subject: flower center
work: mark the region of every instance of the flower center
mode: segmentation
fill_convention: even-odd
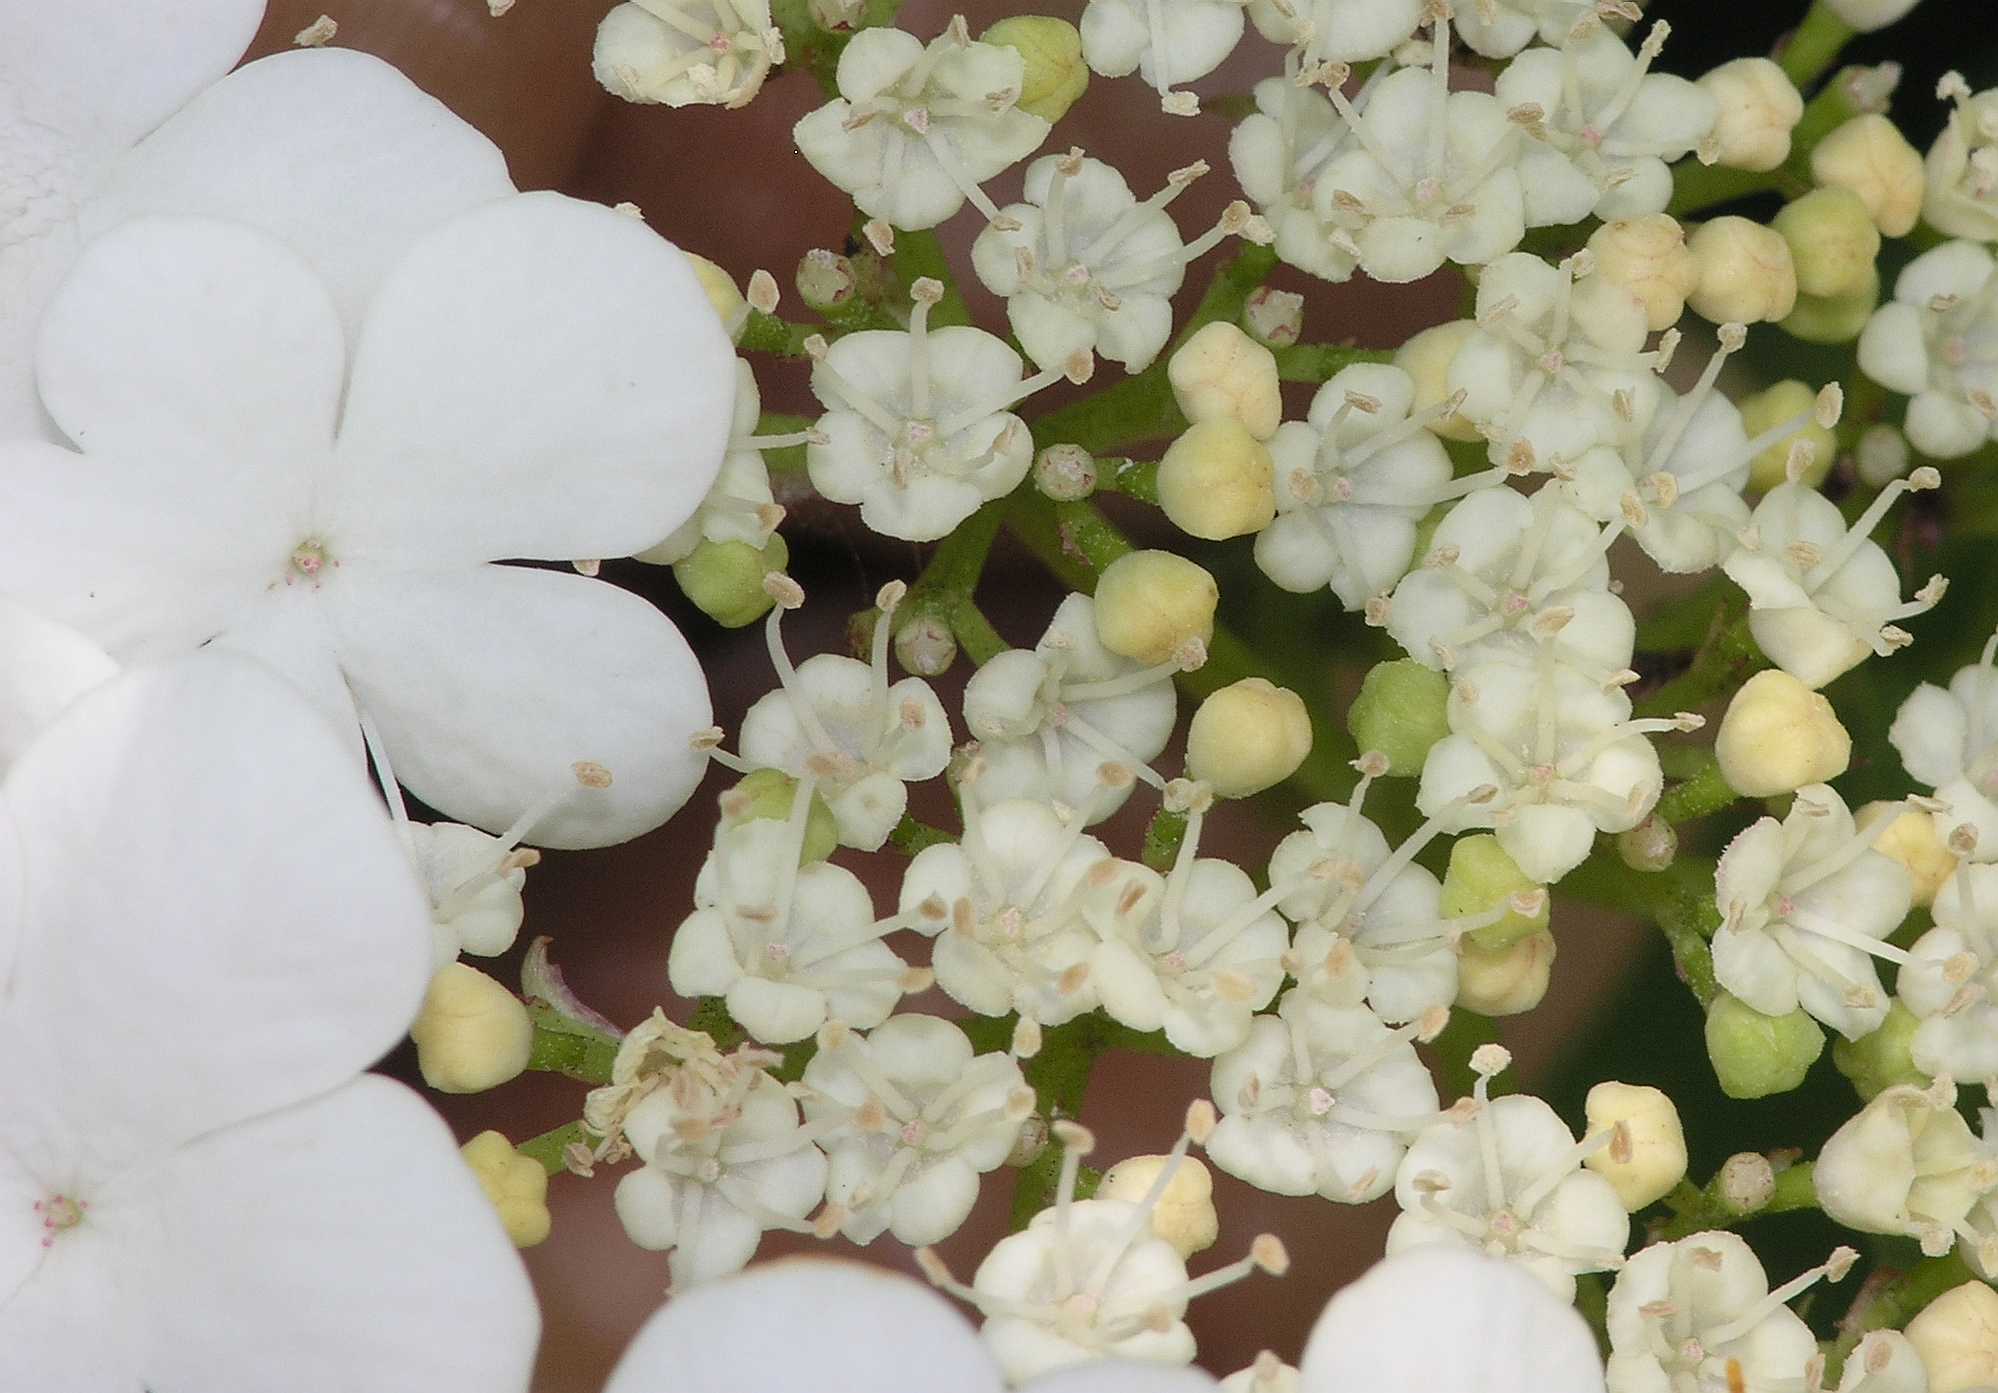
[[[53,1194],[47,1200],[35,1202],[32,1209],[41,1217],[42,1236],[40,1245],[44,1248],[52,1247],[58,1236],[82,1223],[89,1207],[87,1202],[59,1194]]]
[[[340,562],[329,554],[324,542],[316,537],[307,537],[299,542],[290,553],[284,578],[287,586],[303,581],[317,587],[321,582],[323,572],[330,568],[339,568]]]

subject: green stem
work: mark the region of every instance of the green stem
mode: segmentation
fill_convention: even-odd
[[[815,423],[816,418],[786,413],[765,412],[757,419],[756,434],[760,436],[772,436],[796,434],[810,429]],[[802,476],[806,470],[806,445],[800,444],[761,451],[765,464],[771,474],[789,474]]]
[[[787,358],[806,357],[805,341],[814,335],[824,333],[823,327],[794,322],[780,317],[752,310],[737,343],[742,351],[768,353]]]
[[[1050,1123],[1077,1117],[1096,1058],[1105,1046],[1096,1027],[1101,1018],[1093,1014],[1045,1030],[1039,1052],[1025,1064],[1023,1073],[1036,1095],[1038,1112]],[[1062,1166],[1062,1146],[1051,1140],[1040,1156],[1020,1171],[1014,1194],[1011,1214],[1013,1229],[1018,1232],[1053,1201]]]
[[[897,231],[895,241],[893,263],[896,279],[904,294],[904,304],[909,290],[918,279],[927,278],[939,281],[945,288],[944,297],[930,311],[927,322],[932,327],[959,326],[971,324],[971,317],[967,304],[957,286],[941,243],[933,230],[916,232]]]
[[[1811,1162],[1794,1164],[1775,1173],[1775,1186],[1769,1199],[1757,1208],[1744,1210],[1731,1203],[1722,1192],[1720,1173],[1704,1187],[1697,1188],[1683,1181],[1664,1201],[1675,1212],[1658,1235],[1667,1241],[1710,1230],[1731,1228],[1748,1219],[1818,1207]]]
[[[599,1086],[610,1082],[612,1063],[620,1046],[618,1040],[578,1030],[558,1014],[544,1007],[530,1006],[529,1012],[534,1028],[527,1069],[557,1073],[576,1081]]]
[[[1307,344],[1300,343],[1273,350],[1277,362],[1280,381],[1322,383],[1343,369],[1356,363],[1384,363],[1393,361],[1393,350],[1376,350],[1343,345]]]
[[[1635,704],[1636,715],[1648,717],[1669,715],[1681,711],[1696,711],[1723,692],[1735,688],[1751,667],[1758,666],[1763,658],[1751,632],[1747,615],[1743,614],[1713,631],[1685,672],[1668,681]]]
[[[579,1144],[588,1145],[594,1136],[579,1122],[572,1122],[520,1142],[515,1149],[520,1154],[541,1164],[545,1172],[551,1176],[566,1171],[564,1152],[572,1145]]]
[[[984,504],[940,543],[897,613],[897,629],[925,614],[940,618],[975,664],[982,664],[1009,647],[975,604],[974,595],[988,555],[1006,514],[1002,500]]]
[[[1656,806],[1656,815],[1675,825],[1723,810],[1736,802],[1739,796],[1725,782],[1716,758],[1709,753],[1697,771],[1665,792]]]
[[[1839,1324],[1839,1334],[1829,1355],[1826,1376],[1828,1382],[1837,1382],[1846,1359],[1866,1334],[1879,1329],[1901,1329],[1935,1299],[1963,1284],[1977,1279],[1958,1252],[1953,1252],[1943,1257],[1925,1259],[1900,1275],[1883,1283],[1870,1279]]]
[[[1162,806],[1147,826],[1142,845],[1140,860],[1147,867],[1162,874],[1169,870],[1177,858],[1186,832],[1188,819],[1185,812],[1175,811]]]
[[[1099,491],[1115,492],[1155,506],[1159,503],[1157,482],[1159,462],[1120,457],[1096,459]]]
[[[1703,1009],[1719,994],[1708,940],[1720,925],[1720,915],[1714,899],[1714,861],[1700,856],[1681,856],[1663,871],[1644,876],[1630,870],[1606,844],[1560,882],[1562,894],[1586,902],[1653,921],[1667,940],[1680,976]]]
[[[1783,47],[1778,64],[1799,91],[1805,91],[1832,66],[1847,43],[1855,37],[1855,31],[1834,13],[1824,0],[1814,0],[1800,25]]]
[[[912,856],[931,846],[953,842],[958,839],[942,829],[921,821],[906,813],[889,834],[888,844],[896,851]]]

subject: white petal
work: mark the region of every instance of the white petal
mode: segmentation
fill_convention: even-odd
[[[524,194],[482,206],[422,238],[392,270],[371,305],[356,345],[327,531],[351,550],[406,561],[599,558],[627,555],[656,543],[697,508],[721,466],[735,391],[734,352],[684,256],[639,221],[557,194]]]
[[[657,827],[687,800],[706,764],[687,742],[712,721],[707,688],[697,661],[671,621],[640,599],[605,583],[562,572],[486,565],[442,573],[377,575],[356,570],[328,583],[341,660],[361,710],[377,722],[399,782],[451,818],[497,833],[542,800],[577,789],[575,763],[590,760],[610,770],[610,788],[579,790],[530,829],[532,844],[564,849],[615,844]]]
[[[1887,734],[1909,775],[1934,788],[1958,777],[1965,770],[1968,712],[1947,691],[1929,683],[1922,683],[1902,702]]]
[[[1168,1367],[1156,1363],[1116,1361],[1092,1361],[1051,1372],[1020,1385],[1022,1393],[1214,1393],[1220,1386],[1207,1374],[1197,1369]]]
[[[117,666],[103,650],[78,631],[47,619],[14,602],[0,599],[0,774],[4,772],[31,741],[81,695],[116,674]],[[4,981],[5,950],[0,947],[0,981]],[[15,926],[9,923],[0,934],[11,933]]]

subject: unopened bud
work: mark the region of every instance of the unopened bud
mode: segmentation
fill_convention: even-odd
[[[1819,344],[1845,344],[1857,339],[1878,306],[1880,298],[1880,284],[1877,268],[1868,266],[1864,283],[1848,295],[1827,297],[1799,294],[1790,313],[1777,322],[1786,334],[1805,342]]]
[[[1654,814],[1616,837],[1616,847],[1620,857],[1630,869],[1649,874],[1660,872],[1670,867],[1675,860],[1678,843],[1677,834],[1670,823]]]
[[[1294,345],[1301,337],[1304,314],[1304,296],[1263,285],[1251,293],[1245,302],[1240,323],[1248,334],[1258,342],[1273,349]]]
[[[1387,757],[1389,774],[1410,777],[1419,776],[1430,747],[1449,733],[1447,714],[1449,690],[1445,675],[1411,659],[1397,659],[1377,663],[1368,671],[1346,717],[1348,726],[1360,750],[1378,751]]]
[[[939,677],[950,668],[958,653],[958,645],[949,625],[934,614],[920,613],[909,619],[895,633],[894,648],[898,662],[911,675],[927,678]]]
[[[1899,1086],[1926,1087],[1932,1079],[1912,1061],[1914,1038],[1921,1022],[1897,997],[1890,1002],[1888,1013],[1881,1025],[1857,1041],[1834,1040],[1832,1054],[1834,1065],[1849,1081],[1862,1100],[1870,1101],[1888,1088]]]
[[[1709,148],[1721,166],[1758,172],[1776,169],[1789,156],[1792,132],[1803,115],[1804,103],[1795,85],[1777,64],[1765,58],[1749,57],[1725,63],[1700,78],[1697,84],[1716,100],[1718,113]]]
[[[844,305],[853,298],[857,287],[857,278],[853,262],[845,256],[823,248],[806,251],[795,273],[795,285],[801,300],[810,309],[821,314]]]
[[[693,253],[682,252],[732,341],[739,339],[750,315],[750,306],[728,272],[712,261]]]
[[[1653,1087],[1606,1081],[1592,1086],[1585,1103],[1588,1133],[1594,1134],[1613,1127],[1621,1130],[1611,1144],[1588,1155],[1585,1166],[1608,1179],[1628,1212],[1635,1212],[1663,1197],[1684,1179],[1689,1159],[1681,1120],[1670,1097]]]
[[[1246,797],[1275,785],[1295,773],[1312,747],[1312,727],[1303,700],[1294,692],[1257,677],[1243,679],[1209,694],[1195,713],[1188,729],[1186,763],[1188,775],[1209,785],[1218,797]]]
[[[1591,278],[1621,288],[1639,304],[1645,314],[1647,327],[1655,332],[1671,328],[1683,315],[1687,299],[1699,285],[1699,266],[1680,225],[1668,215],[1661,213],[1606,223],[1592,234],[1587,245],[1597,262]]]
[[[1699,268],[1699,282],[1686,299],[1690,309],[1713,323],[1751,323],[1784,319],[1794,307],[1797,293],[1796,276],[1788,244],[1777,231],[1745,218],[1729,215],[1704,223],[1691,234],[1687,244]]]
[[[1860,198],[1880,233],[1891,238],[1907,235],[1919,219],[1925,188],[1923,158],[1886,115],[1870,112],[1844,122],[1819,141],[1811,153],[1811,176],[1819,186],[1844,188]]]
[[[788,562],[788,548],[781,535],[773,532],[761,548],[742,541],[700,541],[688,555],[673,564],[673,573],[683,593],[698,608],[723,627],[739,628],[759,620],[773,604],[764,577],[783,571]]]
[[[1449,380],[1449,366],[1459,350],[1478,329],[1475,320],[1454,320],[1420,331],[1405,341],[1394,354],[1393,364],[1408,374],[1415,386],[1410,413],[1418,417],[1449,400],[1456,392]],[[1439,438],[1469,443],[1483,440],[1475,423],[1454,411],[1427,419],[1427,428]]]
[[[1021,54],[1024,64],[1021,92],[1016,102],[1018,109],[1053,123],[1060,120],[1087,89],[1089,74],[1078,30],[1065,20],[1044,15],[1016,15],[1001,20],[985,31],[981,41],[1014,49]]]
[[[417,1047],[419,1069],[427,1085],[440,1092],[459,1094],[484,1091],[517,1077],[527,1066],[533,1043],[533,1028],[524,1003],[493,978],[464,963],[449,963],[433,977],[410,1035]]]
[[[1910,452],[1906,438],[1897,427],[1886,423],[1876,423],[1861,434],[1855,446],[1855,461],[1861,481],[1878,488],[1904,476],[1908,472]]]
[[[1441,891],[1440,912],[1445,919],[1484,915],[1504,906],[1507,912],[1494,923],[1469,931],[1465,941],[1489,953],[1499,950],[1548,928],[1551,907],[1543,896],[1533,913],[1520,913],[1523,893],[1539,889],[1490,833],[1459,837],[1452,845]]]
[[[1800,439],[1812,448],[1812,465],[1798,481],[1813,488],[1825,478],[1836,455],[1836,439],[1832,431],[1812,420],[1795,434],[1772,445],[1753,457],[1750,463],[1750,488],[1764,492],[1787,481],[1785,472],[1790,445]],[[1803,381],[1787,378],[1745,398],[1739,403],[1744,429],[1751,438],[1812,411],[1818,392]]]
[[[1832,15],[1857,32],[1871,32],[1887,26],[1901,19],[1915,7],[1917,0],[1823,0],[1825,7]]]
[[[1769,1204],[1775,1193],[1775,1170],[1767,1155],[1743,1151],[1728,1158],[1717,1173],[1715,1187],[1716,1197],[1725,1211],[1734,1216],[1746,1216],[1758,1212]]]
[[[1778,212],[1771,225],[1789,244],[1799,294],[1822,298],[1839,298],[1863,291],[1874,277],[1882,238],[1866,205],[1855,192],[1834,186],[1814,189],[1794,200]]]
[[[461,1154],[498,1214],[509,1238],[519,1248],[533,1247],[548,1238],[553,1222],[546,1202],[548,1173],[540,1163],[520,1153],[502,1133],[488,1129],[461,1146]]]
[[[1557,948],[1552,933],[1542,930],[1517,939],[1498,949],[1481,948],[1474,935],[1465,937],[1460,947],[1457,1006],[1492,1018],[1524,1013],[1538,1006],[1547,992]]]
[[[1935,815],[1900,802],[1883,801],[1866,804],[1854,812],[1857,831],[1876,833],[1871,848],[1901,865],[1909,874],[1914,904],[1925,908],[1932,905],[1939,890],[1958,866],[1958,858],[1940,834]]]
[[[1161,665],[1181,653],[1192,639],[1204,645],[1211,640],[1219,594],[1214,578],[1198,564],[1173,552],[1148,550],[1129,553],[1106,566],[1097,584],[1094,609],[1099,640],[1111,651],[1149,666]]]
[[[1036,457],[1033,468],[1035,485],[1046,497],[1058,502],[1083,500],[1095,492],[1099,482],[1099,472],[1093,456],[1081,446],[1072,444],[1056,444],[1043,449]]]
[[[1799,1086],[1824,1047],[1825,1037],[1817,1023],[1800,1009],[1778,1016],[1763,1015],[1729,993],[1721,992],[1708,1008],[1704,1032],[1708,1054],[1723,1092],[1735,1099],[1754,1099],[1788,1091]]]
[[[798,780],[780,770],[765,767],[747,774],[721,798],[718,831],[758,820],[785,821],[792,815]],[[823,796],[815,790],[808,810],[799,864],[803,865],[825,860],[837,846],[837,822]]]
[[[1918,1353],[1928,1381],[1928,1393],[1966,1393],[1998,1386],[1998,1292],[1985,1282],[1972,1280],[1949,1290],[1929,1304],[1905,1328],[1905,1336]]]
[[[1174,1166],[1170,1181],[1150,1213],[1151,1232],[1171,1245],[1184,1259],[1211,1247],[1218,1239],[1218,1214],[1214,1203],[1212,1177],[1206,1166],[1192,1157],[1181,1157],[1175,1165],[1169,1156],[1151,1155],[1128,1158],[1111,1167],[1103,1176],[1095,1197],[1135,1204],[1143,1202],[1169,1163]]]
[[[1851,740],[1828,699],[1780,669],[1767,669],[1752,676],[1734,695],[1720,724],[1714,747],[1723,779],[1732,790],[1748,797],[1768,797],[1791,792],[1807,784],[1822,783],[1845,772],[1850,762]]]
[[[1215,321],[1198,330],[1170,358],[1166,373],[1179,408],[1191,424],[1231,418],[1258,440],[1268,440],[1282,421],[1282,406],[1277,368],[1273,354],[1231,322]]]
[[[1231,418],[1216,418],[1194,424],[1173,442],[1160,462],[1157,475],[1158,500],[1168,519],[1188,535],[1205,540],[1224,540],[1262,531],[1275,517],[1274,465],[1268,448],[1240,422]]]

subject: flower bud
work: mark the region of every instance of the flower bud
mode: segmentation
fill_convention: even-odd
[[[1816,1022],[1800,1009],[1781,1016],[1765,1016],[1726,992],[1717,995],[1707,1012],[1704,1035],[1708,1054],[1723,1092],[1735,1099],[1752,1099],[1796,1089],[1822,1050],[1826,1039]]]
[[[1521,1014],[1539,1005],[1548,988],[1556,947],[1553,935],[1545,930],[1527,935],[1497,950],[1481,948],[1470,935],[1461,944],[1457,1006],[1490,1017]]]
[[[1444,675],[1410,658],[1379,662],[1368,671],[1347,716],[1348,727],[1361,751],[1378,751],[1388,758],[1390,775],[1418,777],[1430,747],[1449,733],[1447,714],[1449,687]]]
[[[1188,421],[1195,424],[1218,419],[1234,419],[1260,441],[1273,436],[1282,418],[1280,387],[1275,356],[1232,323],[1216,321],[1198,330],[1169,360],[1167,374],[1175,399]]]
[[[1301,336],[1304,313],[1304,297],[1299,294],[1261,285],[1246,298],[1241,317],[1241,327],[1258,342],[1274,349],[1295,344]]]
[[[519,1249],[538,1245],[549,1236],[552,1220],[546,1201],[548,1176],[542,1164],[518,1152],[502,1133],[488,1129],[464,1144],[461,1153],[497,1212],[508,1236]]]
[[[765,616],[775,602],[762,584],[766,574],[783,571],[788,562],[788,548],[781,535],[773,532],[761,549],[743,541],[700,541],[688,555],[673,564],[672,571],[683,593],[698,608],[723,627],[741,628]]]
[[[1795,305],[1797,286],[1790,250],[1782,236],[1770,228],[1738,216],[1722,216],[1699,226],[1691,235],[1687,245],[1698,266],[1699,281],[1686,300],[1694,312],[1716,324],[1734,322],[1746,324],[1785,318]]]
[[[1834,16],[1855,31],[1862,33],[1874,31],[1898,21],[1914,8],[1918,0],[1823,0],[1826,9]]]
[[[1972,1280],[1953,1288],[1934,1300],[1905,1326],[1905,1336],[1918,1353],[1928,1379],[1928,1393],[1963,1393],[1998,1386],[1998,1292],[1982,1281]]]
[[[794,282],[800,298],[807,307],[820,314],[836,309],[852,300],[857,290],[857,277],[853,263],[848,257],[823,248],[807,250],[802,258],[795,273]]]
[[[913,616],[896,631],[894,638],[894,647],[898,663],[911,675],[927,678],[939,677],[951,667],[958,653],[958,645],[949,625],[942,618],[930,613],[920,613]]]
[[[1979,1142],[1955,1107],[1955,1088],[1944,1083],[1933,1089],[1899,1086],[1882,1091],[1825,1142],[1813,1166],[1812,1179],[1818,1204],[1828,1217],[1859,1232],[1917,1237],[1931,1256],[1947,1252],[1956,1242],[1955,1228],[1993,1183],[1992,1162],[1979,1163]]]
[[[1792,792],[1807,784],[1822,783],[1843,773],[1850,763],[1851,740],[1828,699],[1780,669],[1767,669],[1752,676],[1734,695],[1720,724],[1714,747],[1723,779],[1732,790],[1748,797],[1767,797]]]
[[[1592,234],[1587,245],[1597,260],[1592,277],[1621,288],[1633,297],[1645,312],[1647,327],[1654,332],[1673,327],[1684,313],[1686,301],[1699,284],[1699,265],[1678,222],[1664,213],[1605,223]]]
[[[1627,1211],[1636,1212],[1670,1192],[1687,1174],[1688,1154],[1681,1121],[1672,1100],[1657,1088],[1606,1081],[1592,1087],[1585,1102],[1588,1134],[1613,1128],[1620,1129],[1609,1145],[1588,1155],[1585,1166],[1608,1179]]]
[[[1097,584],[1094,606],[1098,637],[1108,650],[1150,666],[1181,657],[1192,640],[1204,645],[1211,639],[1219,589],[1210,573],[1196,563],[1169,551],[1143,550],[1122,556],[1105,568]]]
[[[1863,431],[1855,445],[1854,455],[1859,477],[1866,484],[1879,488],[1906,475],[1910,464],[1908,443],[1900,430],[1891,424],[1877,423]]]
[[[1181,1157],[1175,1165],[1172,1176],[1150,1215],[1152,1233],[1172,1245],[1182,1258],[1188,1258],[1212,1246],[1218,1239],[1218,1214],[1213,1199],[1212,1175],[1204,1164],[1191,1157]],[[1120,1201],[1135,1205],[1143,1201],[1172,1159],[1160,1154],[1130,1157],[1112,1166],[1103,1176],[1094,1198]]]
[[[750,306],[728,272],[712,261],[693,253],[683,251],[698,281],[732,341],[739,339],[750,315]]]
[[[1500,950],[1548,928],[1550,913],[1548,898],[1542,895],[1531,913],[1521,913],[1520,903],[1540,888],[1519,867],[1492,834],[1479,834],[1461,837],[1453,843],[1441,889],[1440,912],[1446,919],[1486,914],[1504,905],[1508,911],[1496,922],[1470,931],[1465,941],[1487,952]]]
[[[1086,90],[1090,74],[1083,57],[1080,33],[1072,24],[1060,18],[1028,14],[1005,17],[985,31],[980,41],[1014,49],[1024,59],[1024,74],[1017,108],[1052,123],[1061,119]]]
[[[1916,1066],[1912,1058],[1912,1046],[1921,1021],[1897,998],[1890,1001],[1888,1015],[1878,1028],[1856,1041],[1834,1040],[1832,1053],[1834,1064],[1853,1086],[1862,1101],[1870,1101],[1888,1088],[1898,1086],[1927,1087],[1932,1078]]]
[[[1936,817],[1900,802],[1881,801],[1864,805],[1855,812],[1856,827],[1859,832],[1879,832],[1871,847],[1899,864],[1908,872],[1913,892],[1913,903],[1924,908],[1931,906],[1942,885],[1956,869],[1959,861],[1939,832]]]
[[[1949,236],[1984,241],[1998,240],[1998,88],[1964,98],[1925,158],[1925,189],[1922,217],[1937,231]]]
[[[1792,132],[1803,115],[1804,102],[1795,85],[1777,64],[1765,58],[1749,57],[1728,62],[1703,75],[1697,83],[1716,99],[1719,114],[1703,155],[1711,155],[1720,166],[1759,172],[1776,169],[1789,156]]]
[[[1239,422],[1226,417],[1195,423],[1168,448],[1156,471],[1159,503],[1169,520],[1192,537],[1217,541],[1257,533],[1270,524],[1275,515],[1274,466],[1269,450]]]
[[[1474,320],[1466,319],[1443,323],[1421,331],[1406,340],[1395,353],[1393,363],[1409,375],[1415,387],[1409,414],[1420,415],[1454,395],[1447,376],[1450,363],[1464,343],[1479,328]],[[1427,421],[1427,428],[1441,439],[1475,443],[1483,438],[1474,423],[1456,411]]]
[[[1218,797],[1246,797],[1278,784],[1295,772],[1312,749],[1312,732],[1304,702],[1296,693],[1257,677],[1245,678],[1210,694],[1196,711],[1189,726],[1185,762],[1188,775],[1209,785]]]
[[[534,1031],[524,1003],[493,978],[463,963],[450,963],[434,975],[410,1034],[417,1047],[419,1070],[429,1087],[444,1093],[475,1093],[503,1084],[525,1071],[531,1052]]]
[[[798,780],[778,769],[765,768],[752,771],[721,797],[718,833],[753,820],[786,821],[792,812]],[[808,808],[800,860],[801,866],[826,859],[837,846],[837,822],[822,794],[815,790]]]
[[[1092,495],[1099,483],[1099,471],[1091,453],[1077,444],[1056,444],[1043,449],[1036,457],[1033,468],[1035,486],[1047,497],[1055,501],[1078,501]]]
[[[1863,201],[1854,192],[1833,186],[1813,189],[1780,209],[1771,224],[1789,245],[1799,293],[1824,298],[1847,296],[1862,291],[1874,277],[1882,237]]]
[[[1906,235],[1919,219],[1925,186],[1923,158],[1886,115],[1868,112],[1845,121],[1820,140],[1811,153],[1811,176],[1819,186],[1844,188],[1860,198],[1880,233],[1891,238]]]
[[[1669,868],[1675,859],[1678,845],[1677,835],[1671,824],[1654,813],[1636,826],[1617,835],[1615,844],[1620,857],[1629,869],[1652,875]]]
[[[1864,284],[1846,296],[1824,297],[1799,294],[1790,314],[1777,321],[1784,332],[1801,341],[1817,344],[1845,344],[1857,339],[1880,302],[1880,284],[1877,268],[1870,268]]]
[[[1749,488],[1764,492],[1784,483],[1792,442],[1802,440],[1811,446],[1811,463],[1797,482],[1815,488],[1828,473],[1838,450],[1834,432],[1812,420],[1794,435],[1767,448],[1752,459]],[[1814,410],[1819,395],[1809,384],[1786,378],[1738,402],[1744,430],[1751,438]]]
[[[1769,1204],[1775,1194],[1775,1170],[1768,1156],[1759,1153],[1743,1152],[1730,1156],[1717,1173],[1715,1189],[1716,1197],[1727,1212],[1737,1216],[1746,1216],[1758,1212]]]

